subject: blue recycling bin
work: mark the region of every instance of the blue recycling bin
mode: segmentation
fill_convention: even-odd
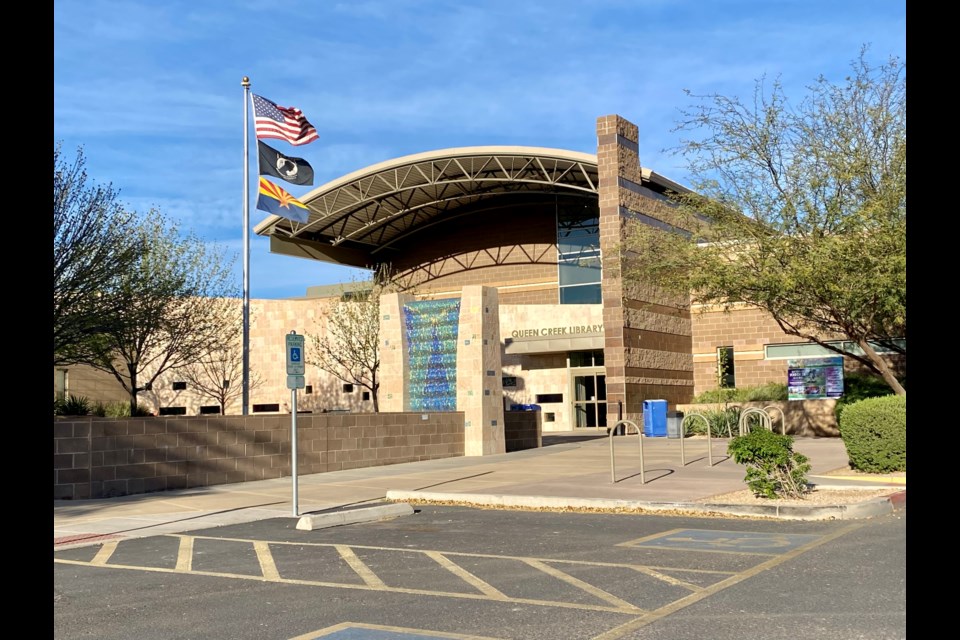
[[[667,400],[658,399],[656,400],[647,400],[643,401],[643,410],[644,436],[651,437],[663,437],[667,436]]]

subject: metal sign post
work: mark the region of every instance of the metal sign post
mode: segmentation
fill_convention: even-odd
[[[296,425],[297,415],[297,388],[305,388],[304,337],[292,330],[286,337],[286,362],[287,386],[291,391],[291,425],[292,495],[293,516],[299,516],[298,504],[297,431]]]

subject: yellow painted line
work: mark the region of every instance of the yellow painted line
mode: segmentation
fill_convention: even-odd
[[[818,476],[809,476],[815,478],[825,478],[843,480],[897,484],[906,486],[906,477],[890,476],[866,476],[862,475],[842,476],[833,475],[825,476],[822,475]]]
[[[113,541],[104,543],[93,559],[90,562],[90,564],[100,566],[106,565],[107,562],[114,552],[118,545],[118,541]]]
[[[664,582],[670,585],[688,589],[695,592],[702,590],[702,587],[661,573],[647,567],[634,566],[633,569],[639,572]]]
[[[782,555],[765,561],[731,577],[708,587],[699,592],[673,602],[652,612],[648,616],[636,619],[596,636],[591,640],[616,640],[630,634],[638,629],[687,607],[703,599],[761,573],[835,539],[861,528],[865,524],[854,524],[810,542]]]
[[[637,613],[646,613],[646,611],[603,590],[537,560],[527,559],[523,561],[530,566],[544,572],[586,592],[617,607]]]
[[[269,543],[261,541],[255,541],[254,546],[264,579],[278,582],[281,578],[271,553]]]
[[[311,640],[331,635],[333,633],[355,629],[379,630],[410,634],[417,636],[426,636],[444,639],[457,640],[498,640],[493,637],[433,631],[422,629],[402,627],[387,625],[380,625],[352,622],[345,622],[336,625],[297,636],[288,640]]]
[[[634,546],[640,543],[652,540],[658,540],[666,536],[675,534],[689,530],[682,528],[673,529],[658,533],[653,534],[639,538],[618,543],[614,546]]]
[[[386,588],[387,586],[353,551],[350,547],[343,545],[334,545],[339,554],[364,581],[368,586],[378,588]]]
[[[176,571],[181,572],[188,572],[192,571],[192,561],[194,545],[194,538],[190,536],[181,536],[176,565]]]
[[[510,599],[505,594],[462,567],[454,563],[442,554],[434,551],[427,551],[426,555],[434,560],[439,564],[452,573],[470,584],[486,595],[494,599],[503,600]]]
[[[374,591],[464,599],[487,601],[494,600],[487,595],[392,587],[381,588],[355,584],[283,578],[274,582],[293,585],[338,588],[352,590]],[[499,602],[592,611],[626,614],[636,613],[635,608],[628,610],[618,607],[574,603],[526,598],[508,598]],[[194,570],[189,575],[247,580],[262,582],[267,581],[261,576]],[[142,566],[111,564],[105,568],[162,573],[176,573],[174,569]],[[83,566],[90,566],[91,562],[61,559],[54,559],[55,563]]]

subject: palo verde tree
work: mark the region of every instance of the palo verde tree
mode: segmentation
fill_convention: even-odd
[[[53,218],[54,234],[53,261],[53,366],[86,363],[92,358],[90,337],[98,334],[104,327],[104,322],[115,316],[114,298],[104,295],[113,286],[117,275],[133,269],[143,250],[137,228],[137,215],[128,211],[117,201],[118,193],[109,184],[97,185],[90,182],[85,169],[86,161],[81,147],[72,160],[64,156],[61,143],[57,143],[54,152]]]
[[[687,161],[696,193],[676,196],[671,222],[683,232],[670,233],[635,223],[625,236],[625,276],[646,279],[674,292],[691,292],[691,302],[727,309],[740,302],[767,311],[785,333],[810,341],[858,361],[882,377],[898,395],[906,392],[897,376],[875,347],[905,356],[906,324],[906,65],[894,57],[877,67],[867,63],[865,47],[851,66],[853,72],[838,84],[820,76],[797,106],[792,106],[778,81],[768,91],[759,79],[751,101],[717,95],[693,96],[694,106],[684,109],[676,130],[695,135],[682,141],[676,151]]]
[[[182,235],[178,226],[155,210],[140,221],[138,232],[144,247],[136,266],[118,275],[104,295],[109,297],[116,314],[96,336],[94,356],[88,364],[112,375],[130,395],[131,416],[137,414],[137,393],[147,389],[165,372],[195,364],[226,343],[236,341],[236,301],[232,285],[231,262],[216,246],[207,244],[190,234]]]
[[[307,334],[312,346],[307,355],[307,363],[312,365],[344,382],[369,390],[374,412],[379,412],[378,392],[380,384],[379,377],[380,296],[403,288],[389,276],[390,270],[389,266],[381,266],[373,270],[373,276],[370,282],[354,282],[352,286],[343,288],[341,297],[324,310],[318,322],[318,332]]]

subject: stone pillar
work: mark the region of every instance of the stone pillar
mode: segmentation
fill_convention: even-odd
[[[505,453],[504,419],[498,301],[498,291],[495,287],[467,286],[462,289],[458,335],[457,362],[457,411],[464,411],[465,435],[465,456],[473,456]]]
[[[407,353],[406,334],[402,306],[415,299],[411,294],[389,293],[380,297],[380,355],[379,378],[380,384],[378,398],[380,412],[405,412],[409,377],[409,367]]]
[[[668,228],[670,205],[663,196],[644,183],[638,152],[638,127],[617,114],[597,118],[597,143],[600,243],[604,261],[602,279],[608,426],[617,421],[619,402],[623,407],[623,418],[633,420],[641,428],[642,402],[647,399],[665,399],[672,405],[691,401],[693,388],[692,331],[689,307],[685,300],[659,292],[647,283],[623,282],[621,275],[621,250],[626,219],[631,219],[660,228]]]

